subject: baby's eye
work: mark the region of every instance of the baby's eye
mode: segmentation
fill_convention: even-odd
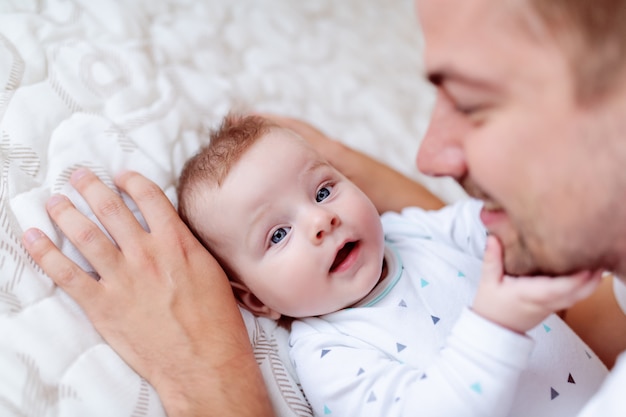
[[[273,233],[271,237],[271,243],[276,244],[283,240],[287,235],[289,231],[292,228],[288,227],[283,227],[276,229]]]
[[[316,198],[316,202],[320,202],[324,200],[330,196],[331,191],[333,187],[329,185],[328,185],[321,188],[317,191]]]

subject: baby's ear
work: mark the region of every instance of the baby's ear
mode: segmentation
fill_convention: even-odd
[[[280,312],[275,311],[267,306],[260,300],[242,283],[231,281],[230,283],[236,298],[239,303],[245,308],[257,316],[266,317],[277,321],[281,316]]]

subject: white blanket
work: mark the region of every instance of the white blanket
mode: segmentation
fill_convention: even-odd
[[[358,0],[135,0],[131,1],[49,0],[0,0],[0,185],[0,416],[157,416],[165,414],[154,390],[122,361],[92,327],[76,304],[52,283],[28,255],[19,241],[25,228],[39,226],[76,261],[90,268],[54,226],[45,212],[44,203],[52,193],[66,193],[88,214],[89,210],[67,183],[70,173],[78,166],[88,166],[107,182],[122,169],[135,169],[158,183],[173,200],[175,179],[183,163],[201,144],[203,127],[212,127],[233,107],[285,114],[306,119],[333,136],[422,181],[444,199],[451,202],[463,194],[451,181],[428,179],[417,173],[413,163],[419,140],[426,129],[434,93],[421,78],[421,36],[411,0],[368,1]],[[244,313],[248,330],[279,416],[308,416],[311,412],[298,387],[286,356],[286,334],[271,321],[255,319]]]

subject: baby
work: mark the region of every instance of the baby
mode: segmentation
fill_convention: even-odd
[[[410,207],[399,213],[380,214],[366,195],[325,160],[306,140],[262,117],[228,115],[211,137],[210,143],[185,164],[178,187],[179,212],[192,231],[225,268],[238,301],[256,315],[279,319],[282,315],[294,318],[290,337],[291,357],[304,391],[316,415],[361,416],[397,416],[415,414],[445,416],[573,416],[599,387],[608,371],[595,355],[556,315],[539,314],[522,302],[495,303],[488,309],[501,308],[504,322],[498,325],[477,314],[484,306],[472,303],[477,292],[485,246],[489,239],[479,219],[480,202],[469,199],[435,212]]]

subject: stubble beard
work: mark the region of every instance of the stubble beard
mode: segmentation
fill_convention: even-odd
[[[527,244],[524,238],[518,234],[517,239],[509,243],[503,247],[504,255],[504,273],[511,276],[518,276],[555,275],[555,272],[546,268],[542,268],[530,249]]]
[[[505,275],[514,276],[555,275],[555,271],[541,266],[542,262],[534,255],[538,251],[533,251],[532,248],[539,248],[538,253],[541,253],[541,240],[537,237],[530,237],[523,233],[524,230],[531,230],[527,227],[522,227],[511,222],[514,220],[509,217],[510,226],[506,231],[506,235],[489,232],[499,239],[501,243],[503,251],[503,265]],[[486,207],[492,210],[503,210],[502,206],[472,180],[468,176],[458,181],[470,197],[483,201]],[[530,245],[531,239],[536,244]]]

